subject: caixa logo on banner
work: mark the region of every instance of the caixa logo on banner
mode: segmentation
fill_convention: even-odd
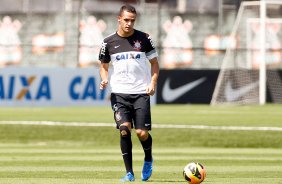
[[[5,80],[1,75],[0,78],[0,100],[5,100],[3,99],[10,100],[14,99],[19,100],[38,100],[43,98],[49,100],[51,99],[51,95],[49,78],[46,76],[39,77],[33,76],[28,76],[30,77],[24,76],[9,76],[7,80]],[[33,87],[36,82],[36,88]],[[35,90],[32,89],[37,89]]]
[[[27,76],[23,75],[19,76],[11,75],[4,76],[0,76],[0,101],[25,101],[39,101],[44,99],[46,101],[53,101],[55,102],[61,100],[60,98],[68,96],[68,98],[65,98],[67,104],[68,99],[75,101],[84,101],[88,99],[93,100],[104,100],[106,95],[106,90],[100,91],[97,86],[95,77],[91,76],[87,77],[77,76],[73,77],[69,82],[50,76]],[[58,94],[60,95],[54,95],[54,93]]]
[[[104,90],[103,90],[98,94],[96,90],[97,89],[95,77],[84,78],[80,76],[76,76],[71,82],[69,86],[69,93],[70,97],[74,100],[84,100],[88,98],[90,98],[96,100],[104,100],[106,91]],[[82,81],[86,79],[86,82]]]

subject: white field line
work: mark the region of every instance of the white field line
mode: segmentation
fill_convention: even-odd
[[[282,127],[257,127],[237,126],[216,126],[196,125],[190,125],[170,124],[155,124],[154,123],[153,128],[174,129],[196,129],[217,130],[234,130],[255,131],[282,131]],[[100,123],[88,122],[90,123],[84,122],[63,122],[43,121],[0,121],[1,126],[2,125],[35,125],[56,126],[67,126],[88,127],[116,127],[115,123]]]

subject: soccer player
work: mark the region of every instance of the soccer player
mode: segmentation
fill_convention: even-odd
[[[99,59],[101,61],[100,72],[101,80],[100,89],[104,89],[109,83],[111,90],[111,105],[114,113],[114,117],[117,127],[120,132],[120,146],[126,170],[126,174],[121,180],[122,182],[133,181],[135,180],[132,163],[132,150],[131,129],[134,128],[143,148],[145,156],[141,177],[142,181],[147,181],[151,176],[153,167],[152,146],[152,138],[148,131],[151,130],[151,126],[150,95],[154,95],[156,88],[157,80],[159,73],[158,55],[150,36],[147,34],[138,30],[134,29],[134,25],[137,14],[135,9],[133,6],[126,4],[121,7],[117,18],[118,24],[118,30],[104,39],[102,46],[100,50]],[[108,80],[109,74],[109,62],[112,62],[113,69],[110,80]]]

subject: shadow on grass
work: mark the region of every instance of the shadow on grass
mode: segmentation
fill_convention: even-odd
[[[172,180],[158,179],[153,179],[146,182],[149,183],[156,183],[154,182],[159,183],[182,183],[183,184],[184,181],[185,183],[185,180]]]

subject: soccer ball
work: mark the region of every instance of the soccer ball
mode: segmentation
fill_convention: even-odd
[[[189,184],[199,184],[204,181],[204,180],[206,176],[206,171],[203,165],[199,163],[191,162],[185,166],[183,171],[183,175],[186,181],[188,181]]]

